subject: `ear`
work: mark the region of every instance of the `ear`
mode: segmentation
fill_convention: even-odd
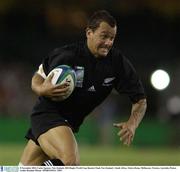
[[[92,30],[88,28],[86,28],[86,36],[87,38],[91,35],[89,34],[92,34]]]

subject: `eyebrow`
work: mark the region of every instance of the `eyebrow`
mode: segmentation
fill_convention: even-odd
[[[111,34],[111,32],[106,31],[102,31],[101,34],[107,34],[111,36],[115,37],[116,34]]]

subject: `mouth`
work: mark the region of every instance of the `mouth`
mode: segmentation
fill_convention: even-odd
[[[108,53],[110,49],[111,48],[105,47],[100,47],[100,50],[104,53]]]

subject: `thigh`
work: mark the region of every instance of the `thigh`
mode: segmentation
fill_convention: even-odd
[[[36,139],[41,135],[44,133],[45,133],[52,128],[54,128],[58,126],[67,126],[71,127],[67,120],[68,119],[66,119],[59,114],[57,113],[38,113],[36,114],[32,114],[31,117],[31,126],[32,130],[31,131],[35,139]]]
[[[67,126],[57,126],[59,127],[55,127],[49,130],[43,134],[39,136],[38,141],[40,145],[43,150],[49,157],[53,159],[54,158],[60,159],[64,164],[66,164],[70,163],[71,160],[72,164],[79,164],[79,155],[77,143],[73,133],[71,129]],[[70,162],[67,162],[68,161]]]
[[[36,145],[35,141],[29,140],[25,148],[21,157],[20,162],[23,164],[21,165],[35,166],[40,165],[45,161],[49,159],[49,158],[44,152],[41,148],[40,146]]]

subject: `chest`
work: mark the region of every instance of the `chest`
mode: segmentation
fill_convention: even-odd
[[[80,89],[86,90],[90,92],[96,91],[100,92],[107,91],[111,90],[113,88],[113,84],[115,80],[115,78],[113,66],[110,62],[102,61],[104,60],[100,61],[102,60],[98,61],[88,62],[82,61],[75,66],[75,70],[77,75],[77,83],[76,87]]]

